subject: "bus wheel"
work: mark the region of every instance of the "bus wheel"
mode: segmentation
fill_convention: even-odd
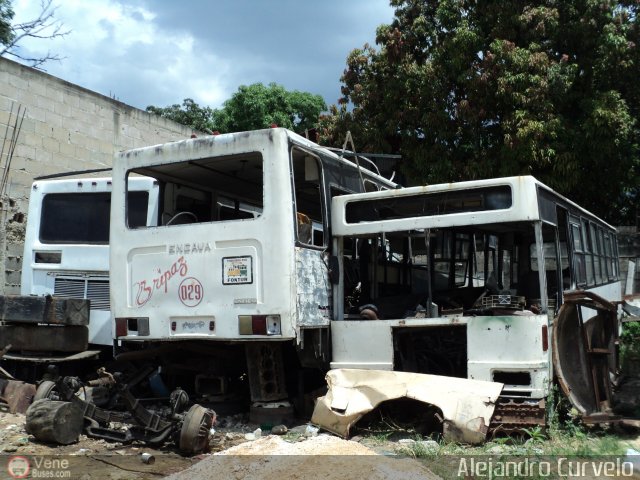
[[[59,400],[58,392],[55,390],[56,386],[55,382],[51,381],[42,381],[39,385],[33,398],[33,402],[43,399],[55,400]]]
[[[178,447],[181,452],[185,455],[193,455],[204,451],[208,447],[209,433],[216,416],[214,412],[195,403],[186,414],[181,428]]]

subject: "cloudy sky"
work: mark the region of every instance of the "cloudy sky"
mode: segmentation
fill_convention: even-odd
[[[322,95],[329,105],[340,97],[340,79],[348,52],[368,42],[374,44],[376,26],[392,21],[393,11],[386,0],[196,0],[53,0],[57,7],[55,16],[70,33],[62,39],[21,42],[24,55],[37,55],[50,51],[66,58],[60,62],[48,62],[43,68],[50,74],[142,109],[149,105],[164,106],[181,102],[185,98],[193,98],[198,104],[218,107],[243,84],[276,82],[286,87]],[[41,0],[12,0],[16,23],[36,18],[41,9]]]

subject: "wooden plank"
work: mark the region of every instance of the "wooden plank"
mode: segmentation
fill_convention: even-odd
[[[66,298],[47,296],[0,295],[0,320],[9,323],[39,323],[69,325],[89,325],[90,301],[84,299]]]
[[[88,327],[84,326],[40,325],[16,324],[14,325],[0,325],[0,346],[12,344],[11,352],[80,352],[88,349]]]

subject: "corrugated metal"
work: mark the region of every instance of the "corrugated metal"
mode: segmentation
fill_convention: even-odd
[[[110,310],[109,284],[109,280],[82,279],[78,279],[63,277],[56,277],[54,288],[54,296],[65,298],[76,298],[89,299],[91,302],[91,310]]]
[[[87,290],[87,298],[91,300],[91,309],[98,310],[110,310],[109,280],[103,281],[89,280]]]

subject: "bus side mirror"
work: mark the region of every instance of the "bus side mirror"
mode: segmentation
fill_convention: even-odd
[[[337,256],[331,255],[328,259],[328,269],[329,279],[331,283],[335,285],[339,283],[340,271],[339,262]]]

